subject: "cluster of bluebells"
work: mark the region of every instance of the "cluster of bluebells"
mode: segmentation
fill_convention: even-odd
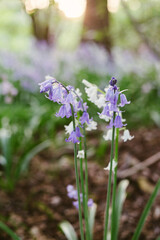
[[[110,118],[111,118],[109,126],[106,127],[111,128],[114,126],[116,128],[121,128],[127,125],[122,123],[121,110],[120,112],[119,107],[123,107],[127,104],[130,104],[130,101],[127,101],[126,95],[122,93],[123,91],[121,93],[116,85],[117,81],[113,76],[109,83],[110,84],[105,96],[105,101],[106,99],[105,105],[101,114],[102,115],[104,115]],[[118,105],[118,101],[120,95],[120,102]],[[116,113],[115,115],[115,119],[114,117],[114,113]]]
[[[59,117],[64,118],[64,117],[68,118],[72,116],[72,106],[73,108],[74,115],[76,119],[76,126],[74,131],[73,126],[73,122],[71,122],[70,126],[67,130],[67,131],[70,135],[68,139],[65,140],[68,142],[79,143],[79,138],[83,136],[81,132],[82,127],[83,128],[84,124],[87,124],[89,130],[94,129],[96,128],[95,123],[91,118],[90,120],[87,110],[88,107],[86,103],[83,103],[79,89],[75,90],[73,86],[66,86],[66,87],[59,82],[54,78],[47,76],[45,81],[39,84],[40,86],[40,93],[44,93],[43,92],[47,93],[46,97],[50,100],[59,104],[61,104],[60,110],[56,113],[56,117]],[[76,113],[80,112],[81,117],[77,117],[79,114]]]
[[[103,92],[94,84],[90,83],[86,80],[82,81],[85,86],[85,90],[87,94],[88,98],[88,100],[92,102],[99,108],[103,108],[103,109],[101,113],[99,113],[99,117],[107,122],[110,122],[107,127],[108,130],[106,135],[103,136],[105,140],[112,140],[112,130],[113,126],[116,128],[122,128],[127,125],[123,123],[126,120],[122,119],[122,113],[119,108],[123,107],[127,104],[130,104],[130,101],[127,101],[127,99],[124,93],[124,90],[120,91],[116,84],[117,80],[113,77],[112,77],[109,83],[109,87],[105,88]],[[125,129],[124,132],[123,136],[121,137],[125,143],[127,140],[131,140],[134,138],[132,137],[127,129]],[[119,101],[120,98],[120,103]]]
[[[73,204],[77,209],[79,208],[78,199],[78,195],[77,190],[75,190],[73,185],[68,185],[67,188],[67,194],[70,199],[73,199]],[[88,201],[88,207],[91,207],[93,204],[93,199],[90,198]],[[82,204],[83,198],[83,197],[82,193],[80,193],[80,198]]]

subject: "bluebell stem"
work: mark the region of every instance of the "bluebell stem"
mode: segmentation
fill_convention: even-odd
[[[91,199],[88,200],[88,180],[87,159],[86,146],[85,129],[85,125],[87,125],[88,130],[96,129],[96,124],[93,120],[89,118],[89,115],[87,111],[88,107],[86,103],[83,103],[83,101],[80,97],[81,94],[79,90],[75,90],[73,86],[66,86],[66,87],[55,79],[51,77],[47,77],[46,81],[39,84],[41,92],[47,92],[47,98],[52,101],[62,105],[60,108],[58,113],[56,113],[56,117],[64,118],[64,117],[68,118],[72,115],[72,121],[69,126],[65,126],[66,130],[70,135],[66,141],[74,143],[74,160],[76,180],[77,190],[74,190],[72,186],[67,187],[68,192],[68,196],[73,199],[74,199],[73,204],[75,207],[79,209],[79,221],[80,225],[81,239],[84,240],[84,234],[83,230],[82,217],[81,202],[83,202],[84,216],[85,220],[86,236],[86,240],[90,240],[89,224],[88,219],[88,207],[93,205],[93,200]],[[77,156],[77,143],[79,143],[79,150],[83,150],[82,149],[82,139],[83,137],[84,150],[84,154],[80,151]],[[83,175],[83,157],[85,162],[85,180],[84,182]],[[79,165],[80,163],[80,178],[79,178],[77,157],[80,158]],[[82,193],[80,193],[80,181],[81,183],[81,187]],[[81,129],[84,131],[82,136]]]
[[[113,231],[115,208],[115,196],[117,177],[117,164],[118,158],[117,160],[118,152],[118,139],[119,129],[127,125],[122,123],[121,112],[118,107],[122,107],[126,105],[124,104],[128,104],[131,102],[128,102],[125,95],[120,92],[118,87],[116,86],[117,80],[114,78],[112,78],[109,83],[110,85],[106,93],[106,104],[109,109],[107,110],[110,112],[111,118],[109,126],[106,127],[108,128],[112,128],[112,136],[111,153],[109,165],[105,168],[105,170],[109,170],[109,176],[107,194],[106,208],[105,217],[104,236],[104,240],[107,240],[107,235],[109,219],[109,210],[111,195],[111,188],[112,172],[113,170],[114,177],[113,192],[112,205],[112,209],[111,230],[111,239],[113,236]],[[114,156],[114,148],[115,132],[115,128],[117,129],[116,131],[117,135],[116,140],[116,152],[117,152],[116,156],[116,160],[115,162],[113,158]],[[120,95],[121,102],[122,103],[118,104],[118,101]],[[106,114],[105,110],[100,114],[105,115],[106,115]],[[108,112],[107,111],[107,116],[108,116]]]

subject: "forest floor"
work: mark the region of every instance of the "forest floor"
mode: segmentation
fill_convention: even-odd
[[[78,212],[74,207],[71,200],[67,197],[66,186],[69,184],[75,185],[75,177],[73,161],[73,151],[70,145],[66,144],[58,149],[49,149],[36,156],[31,162],[29,174],[20,180],[14,192],[10,193],[0,190],[0,220],[4,222],[24,240],[65,240],[65,237],[59,228],[59,223],[66,220],[72,223],[77,233],[79,233]],[[131,141],[125,142],[120,142],[119,148],[118,181],[125,178],[129,180],[129,185],[127,189],[127,196],[123,208],[120,225],[119,240],[131,240],[139,218],[149,197],[152,192],[154,187],[160,176],[160,129],[141,129],[131,132],[136,137]],[[89,139],[88,143],[89,149],[88,167],[89,171],[89,197],[92,197],[97,206],[97,210],[94,231],[94,240],[103,240],[103,222],[106,197],[108,173],[102,168],[106,167],[109,160],[110,148],[108,144],[107,147],[100,146],[96,135],[92,135]],[[156,240],[160,233],[160,193],[153,206],[145,224],[139,240]],[[2,231],[0,231],[0,240],[8,240],[11,238]],[[140,166],[139,169],[131,168],[141,162],[145,163],[145,166]],[[151,157],[149,166],[146,166],[146,159]],[[99,154],[95,154],[95,149],[99,149]],[[104,155],[100,154],[104,151]]]

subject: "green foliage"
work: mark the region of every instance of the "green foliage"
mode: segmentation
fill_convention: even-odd
[[[13,240],[20,240],[20,239],[7,225],[1,222],[0,223],[0,227],[2,230],[3,231],[7,233]]]
[[[2,150],[2,154],[1,159],[3,159],[4,175],[0,182],[1,186],[9,191],[11,191],[14,189],[15,185],[22,174],[28,170],[28,167],[30,162],[36,154],[37,154],[43,150],[51,145],[51,141],[45,141],[35,146],[28,150],[24,150],[24,152],[21,157],[20,157],[16,159],[13,150],[12,142],[15,136],[10,133],[5,129],[3,129],[3,136],[1,133],[0,141]]]
[[[78,240],[77,235],[73,227],[68,221],[61,222],[59,226],[62,231],[68,240]],[[89,217],[88,222],[89,220],[89,228],[91,239],[93,239],[93,233],[95,218],[97,206],[95,203],[89,208]]]
[[[97,206],[94,202],[93,204],[89,209],[89,220],[88,218],[89,224],[89,228],[91,239],[93,239],[93,232],[94,228],[95,218],[96,214]]]
[[[159,192],[160,188],[160,180],[159,180],[156,185],[155,188],[148,201],[141,216],[136,229],[132,238],[132,240],[138,240],[144,224],[151,208]]]
[[[14,0],[10,1],[1,0],[0,3],[0,13],[1,17],[0,26],[1,32],[0,30],[1,48],[6,48],[6,45],[8,49],[14,49],[19,52],[25,49],[26,46],[30,47],[29,46],[29,38],[31,33],[30,18],[25,12],[22,7],[22,3],[18,0]]]
[[[158,76],[156,76],[155,72],[150,72],[150,76],[137,77],[135,74],[132,74],[124,76],[123,77],[119,83],[120,89],[129,89],[126,94],[128,99],[132,101],[131,102],[130,106],[126,106],[126,110],[124,114],[123,115],[124,118],[127,118],[128,125],[134,127],[146,126],[150,126],[154,124],[154,120],[152,116],[153,112],[158,112],[159,107],[160,95],[159,96],[160,87],[158,83]],[[155,79],[151,82],[150,79]]]
[[[65,235],[68,240],[78,240],[77,235],[73,227],[68,221],[63,221],[65,222],[60,223],[60,225],[59,225],[61,229]]]

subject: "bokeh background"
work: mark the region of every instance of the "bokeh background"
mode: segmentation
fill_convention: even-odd
[[[53,222],[56,230],[60,221],[68,214],[63,210],[56,218],[52,212],[55,206],[63,205],[62,199],[65,194],[65,188],[70,182],[74,183],[74,175],[71,181],[64,179],[65,183],[59,182],[59,189],[63,188],[61,193],[50,189],[56,182],[62,174],[67,176],[68,166],[72,165],[72,146],[65,143],[64,124],[68,124],[69,120],[56,118],[55,116],[58,106],[45,98],[44,94],[39,93],[39,83],[45,80],[45,75],[51,75],[64,83],[80,88],[87,100],[82,82],[83,78],[96,84],[101,88],[105,87],[112,76],[117,77],[119,89],[127,89],[127,99],[131,100],[131,104],[125,107],[124,116],[127,120],[128,128],[135,137],[133,145],[130,141],[126,147],[122,144],[122,161],[132,161],[123,167],[134,165],[135,161],[143,161],[159,152],[160,136],[160,23],[160,1],[156,0],[85,0],[52,0],[49,9],[37,10],[31,14],[27,14],[23,2],[19,0],[6,1],[0,0],[0,140],[1,144],[0,153],[0,179],[1,208],[6,207],[0,215],[0,220],[7,223],[13,229],[24,239],[65,239],[59,229],[54,231],[41,229],[38,224],[34,224],[35,220],[30,219],[24,224],[24,217],[32,211],[38,216],[39,211],[44,214],[41,221],[46,224],[47,221],[51,220],[48,226]],[[104,167],[107,161],[106,157],[109,152],[109,143],[103,139],[103,135],[106,130],[105,125],[97,116],[98,109],[93,104],[88,103],[94,120],[98,122],[98,130],[88,136],[89,153],[90,161]],[[160,166],[157,162],[153,169],[144,169],[145,184],[154,184],[159,177],[158,170]],[[139,206],[150,193],[142,187],[141,183],[132,178],[140,194],[145,193]],[[36,196],[35,202],[41,191],[43,196],[40,202],[33,206],[32,194]],[[143,239],[155,239],[160,233],[160,229],[156,226],[154,238],[143,235]],[[25,204],[20,206],[14,204],[20,200],[14,198],[18,194],[21,195]],[[50,168],[52,169],[44,182],[45,188],[42,184],[42,178],[46,176]],[[119,239],[130,239],[130,232]],[[4,233],[0,233],[0,239],[8,239]],[[92,166],[92,175],[97,168]],[[49,193],[49,197],[44,193],[46,188]],[[149,175],[155,171],[155,177]],[[27,196],[22,191],[25,187]],[[155,221],[160,218],[160,212]],[[41,190],[36,185],[41,185]],[[131,222],[135,216],[131,216]],[[13,223],[18,221],[18,225]]]

